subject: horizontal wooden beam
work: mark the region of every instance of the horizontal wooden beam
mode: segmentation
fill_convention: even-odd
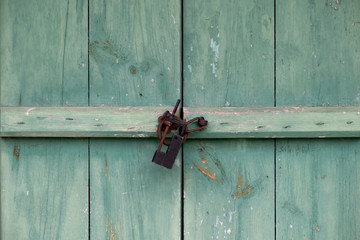
[[[209,120],[209,126],[205,132],[194,133],[192,137],[201,138],[297,138],[354,137],[360,137],[360,107],[264,107],[258,108],[236,107],[224,107],[220,108],[212,107],[204,108],[201,107],[197,108],[188,108],[184,109],[184,117],[189,118],[200,115]]]
[[[172,107],[1,107],[1,136],[4,137],[108,137],[137,138],[156,137],[156,128],[158,123],[157,119],[162,113]]]
[[[197,116],[202,116],[210,122],[204,131],[189,134],[189,138],[290,138],[360,137],[360,107],[261,107],[256,108],[240,107],[185,107],[184,112],[184,119],[190,119]],[[156,137],[157,118],[166,110],[172,110],[173,106],[165,107],[159,107],[1,107],[1,120],[0,137],[93,137],[150,138]]]

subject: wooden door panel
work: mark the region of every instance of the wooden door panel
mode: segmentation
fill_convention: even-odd
[[[39,0],[26,1],[22,0],[17,1],[1,0],[1,16],[0,21],[2,34],[1,35],[1,102],[2,106],[41,106],[87,105],[87,88],[88,84],[87,77],[88,73],[87,54],[88,49],[86,45],[87,39],[87,2],[81,1],[76,3],[72,1],[64,2],[43,2]]]
[[[180,73],[181,55],[181,36],[180,1],[115,1],[90,1],[90,105],[121,106],[159,106],[163,104],[172,105],[181,97],[181,77]],[[120,139],[90,139],[90,177],[91,213],[90,226],[92,239],[180,239],[181,209],[181,153],[177,159],[174,168],[170,171],[151,162],[151,158],[156,150],[158,141],[146,139],[138,140]],[[143,116],[151,122],[150,116]]]
[[[274,78],[273,58],[274,48],[274,25],[273,2],[250,1],[232,1],[225,3],[218,1],[189,1],[184,1],[184,27],[183,38],[184,103],[186,107],[203,107],[214,106],[221,107],[244,106],[273,106],[274,102],[273,94]],[[273,159],[274,151],[274,140],[244,140],[225,139],[221,140],[197,140],[185,142],[184,150],[184,239],[274,239],[274,163]],[[213,122],[209,122],[209,127]]]
[[[186,143],[184,154],[184,235],[186,239],[270,239],[274,237],[274,178],[273,159],[274,141],[232,139],[230,140],[191,140]]]
[[[88,70],[87,61],[87,22],[87,1],[49,1],[45,2],[37,0],[25,1],[0,1],[0,52],[1,106],[39,106],[87,105],[88,86],[87,75]],[[88,142],[84,140],[44,139],[29,139],[16,138],[12,139],[1,139],[1,239],[88,239]],[[31,114],[32,109],[29,107],[27,114]]]
[[[141,106],[148,105],[152,106],[167,105],[173,105],[180,96],[181,86],[180,64],[181,60],[181,44],[180,37],[181,31],[180,8],[180,1],[175,0],[167,1],[106,1],[95,0],[90,2],[90,44],[89,48],[90,62],[90,105],[135,106]]]
[[[25,139],[20,138],[12,139],[7,138],[1,140],[1,239],[88,239],[88,189],[87,140],[51,139],[46,140],[29,138]]]
[[[233,0],[225,3],[213,0],[209,1],[188,0],[184,2],[183,18],[184,24],[183,38],[184,106],[223,106],[227,107],[234,106],[273,106],[274,64],[274,31],[273,2]]]
[[[238,137],[289,137],[291,131],[302,137],[336,136],[349,137],[358,136],[358,109],[352,106],[360,106],[359,58],[360,30],[357,18],[359,6],[357,1],[307,2],[276,1],[270,2],[240,0],[227,2],[187,0],[155,1],[89,1],[50,2],[1,0],[0,5],[0,96],[1,106],[11,106],[2,114],[1,131],[7,127],[6,137],[28,136],[37,138],[0,138],[1,210],[0,239],[150,239],[209,239],[213,238],[248,239],[355,239],[359,238],[359,176],[360,163],[358,155],[359,143],[358,139],[295,139],[291,140],[251,139],[245,140]],[[171,171],[150,162],[159,141],[141,137],[155,137],[151,128],[158,113],[151,108],[174,104],[181,97],[185,106],[185,116],[205,112],[211,121],[207,133],[193,134],[184,145]],[[77,112],[79,119],[67,116],[74,109],[56,106],[101,106],[81,109],[89,115]],[[105,138],[89,139],[40,138],[45,137],[126,137],[117,139]],[[48,113],[55,118],[42,125],[43,115]],[[258,107],[265,111],[260,112],[234,106]],[[328,111],[323,115],[323,106],[339,106]],[[311,120],[310,116],[325,117],[325,121]],[[145,120],[132,121],[133,113]],[[274,115],[279,115],[280,123],[274,123]],[[272,113],[268,106],[279,106]],[[147,120],[146,111],[151,111],[151,119]],[[118,110],[102,106],[121,106]],[[131,126],[145,121],[145,126]],[[36,106],[53,106],[35,110]],[[93,113],[107,116],[98,118]],[[28,106],[25,111],[18,106]],[[294,113],[302,116],[299,121]],[[47,126],[51,132],[43,131]]]
[[[276,4],[276,53],[276,98],[278,106],[329,106],[360,105],[360,73],[359,69],[360,61],[359,55],[360,47],[360,33],[358,20],[360,1],[327,1],[323,2],[315,1],[294,1],[278,0]]]
[[[359,105],[360,76],[358,51],[360,40],[360,30],[354,20],[358,17],[359,1],[301,2],[280,1],[276,3],[276,41],[276,65],[277,69],[276,78],[276,98],[277,106],[299,105],[304,106],[330,106]],[[330,140],[322,139],[320,140],[277,140],[276,151],[276,234],[278,239],[359,239],[359,233],[358,226],[360,221],[359,202],[359,178],[360,160],[357,153],[360,146],[358,139],[334,139]]]
[[[359,140],[351,139],[315,139],[311,140],[282,140],[277,142],[276,165],[276,198],[277,226],[276,230],[278,239],[358,239],[360,235],[358,226],[360,222],[358,206],[359,206],[360,188],[359,183],[360,177],[358,173],[360,169],[359,148]]]
[[[91,173],[90,177],[91,181],[91,237],[94,239],[179,239],[179,234],[181,194],[180,190],[181,166],[180,155],[176,162],[172,170],[170,171],[153,163],[149,160],[149,156],[153,155],[158,143],[158,140],[118,139],[100,139],[91,141]]]

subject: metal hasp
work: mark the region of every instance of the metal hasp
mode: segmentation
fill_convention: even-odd
[[[152,162],[156,163],[169,169],[171,169],[176,159],[176,157],[180,149],[182,143],[184,143],[187,138],[188,134],[195,131],[203,130],[208,123],[203,117],[197,117],[185,122],[179,117],[175,115],[181,100],[178,99],[172,112],[166,111],[163,115],[158,118],[159,124],[157,129],[157,133],[160,143],[153,157]],[[173,130],[179,130],[179,134],[173,134],[171,141],[167,142],[165,139],[168,133],[169,133]],[[197,120],[198,128],[190,129],[187,126],[194,122]],[[166,153],[160,151],[163,145],[168,146]]]

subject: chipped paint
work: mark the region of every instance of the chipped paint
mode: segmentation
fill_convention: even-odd
[[[128,106],[124,107],[119,107],[118,110],[127,110],[131,108],[131,106]]]
[[[207,172],[205,167],[202,167],[198,166],[194,161],[193,163],[197,169],[201,172],[206,176],[219,182],[223,182],[216,177],[216,173],[212,173],[212,174],[208,172]]]
[[[216,153],[212,150],[211,153],[207,150],[206,150],[205,146],[200,146],[199,149],[199,154],[201,159],[201,163],[196,164],[198,163],[193,162],[193,163],[197,170],[201,172],[210,179],[216,180],[217,183],[223,183],[226,178],[226,174],[223,168],[222,167],[221,163],[218,158],[214,155]],[[205,159],[207,158],[208,160]]]
[[[119,222],[113,223],[111,217],[109,220],[109,216],[107,213],[107,219],[105,228],[107,235],[107,240],[111,240],[122,239],[120,235],[120,233]]]
[[[214,77],[218,76],[216,74],[216,69],[217,63],[219,59],[219,45],[212,37],[210,40],[210,47],[212,50],[214,54],[213,64],[212,62],[210,65],[211,67],[212,65],[212,73],[216,76]]]
[[[302,212],[297,206],[293,204],[288,202],[284,202],[283,206],[281,207],[286,210],[290,213],[293,214],[298,215],[302,214]]]
[[[229,211],[229,223],[231,223],[232,219],[233,212],[231,211]]]
[[[176,22],[175,18],[173,14],[171,14],[172,20],[173,18],[173,23],[176,24]]]
[[[32,107],[28,109],[25,113],[26,116],[28,116],[30,112],[36,109],[36,107]]]
[[[250,185],[247,179],[245,185],[244,183],[244,179],[243,175],[239,172],[238,178],[237,181],[236,190],[235,194],[230,197],[235,198],[235,196],[238,198],[243,197],[241,198],[245,199],[251,196],[253,192],[254,188],[254,186]],[[246,177],[246,174],[245,175]]]
[[[107,176],[109,181],[110,181],[110,174],[108,172],[108,159],[106,154],[104,154],[105,159],[106,163],[105,168],[105,176]]]
[[[13,152],[13,156],[15,156],[17,161],[19,161],[20,151],[20,147],[16,145],[14,145]]]
[[[190,65],[188,65],[189,72],[192,72],[192,66]]]

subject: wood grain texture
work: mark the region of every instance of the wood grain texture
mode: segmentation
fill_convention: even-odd
[[[103,1],[97,0],[90,2],[90,65],[90,91],[91,105],[110,105],[125,106],[130,105],[135,106],[152,105],[173,105],[180,95],[181,87],[180,65],[181,61],[180,26],[180,2],[176,0],[166,1]]]
[[[273,54],[274,50],[274,32],[273,1],[258,1],[232,0],[225,3],[214,0],[209,1],[188,0],[184,2],[184,47],[183,58],[184,64],[183,68],[184,76],[184,106],[251,106],[255,105],[266,106],[273,106],[274,72]]]
[[[62,105],[87,105],[87,91],[80,91],[87,88],[88,83],[87,78],[88,67],[87,62],[87,2],[83,0],[73,1],[44,2],[37,0],[22,0],[16,1],[2,0],[0,4],[0,27],[2,33],[0,37],[0,54],[1,102],[2,106],[33,105],[51,106]]]
[[[198,116],[202,116],[209,122],[207,127],[202,131],[190,134],[188,138],[313,138],[336,137],[360,137],[360,107],[229,107],[218,107],[194,107],[192,108],[184,108],[184,118],[189,119]]]
[[[87,199],[88,195],[87,178],[88,167],[87,162],[87,140],[31,139],[1,139],[1,239],[29,239],[33,240],[44,239],[88,239],[88,216],[89,212]]]
[[[117,139],[115,140],[103,139],[101,140],[91,140],[91,238],[96,239],[180,239],[180,200],[181,196],[180,187],[181,182],[180,177],[180,158],[177,159],[171,172],[165,168],[151,162],[151,158],[158,145],[158,140],[141,140]]]
[[[276,76],[277,102],[279,106],[298,105],[309,106],[360,105],[360,60],[359,56],[360,48],[360,41],[359,14],[360,2],[355,0],[345,1],[336,0],[324,1],[294,1],[278,0],[276,4],[277,19],[276,34],[277,41],[276,46]]]
[[[165,107],[150,107],[146,106],[142,107],[131,107],[126,107],[3,107],[1,110],[1,136],[13,137],[17,136],[34,137],[113,137],[132,138],[157,137],[156,132],[159,117],[167,110],[171,110],[173,106]]]
[[[199,141],[190,140],[186,144],[184,155],[184,208],[184,231],[185,239],[272,239],[274,235],[274,203],[273,140],[234,140],[227,140]]]
[[[174,105],[180,96],[181,83],[180,70],[181,45],[180,38],[180,1],[175,0],[167,1],[134,1],[116,0],[104,1],[96,0],[90,2],[90,105],[121,106],[145,106]],[[90,152],[91,217],[90,221],[91,231],[91,237],[95,239],[160,239],[181,239],[181,208],[181,193],[180,186],[181,180],[180,153],[173,169],[170,171],[151,162],[159,141],[152,139],[137,140],[121,139],[90,139]],[[145,121],[153,122],[152,131],[156,129],[157,115],[152,118],[148,116]]]
[[[359,105],[360,74],[358,49],[360,41],[360,30],[357,23],[359,6],[359,1],[304,1],[292,2],[280,0],[276,4],[277,27],[277,56],[276,60],[277,72],[277,106],[292,105],[312,106],[327,105],[334,106]],[[359,207],[359,158],[357,154],[360,144],[357,139],[347,140],[335,139],[331,140],[278,140],[276,147],[277,151],[276,170],[276,211],[277,221],[276,234],[278,239],[356,239],[360,238],[359,229],[360,216]]]
[[[188,138],[301,138],[350,137],[360,137],[360,107],[195,107],[184,108],[184,118],[188,120],[197,116],[203,116],[210,124],[202,131],[190,134]],[[172,106],[158,107],[143,106],[133,107],[125,107],[1,107],[1,136],[6,137],[103,137],[130,138],[140,138],[157,137],[156,130],[158,123],[157,119],[166,110],[172,111]],[[189,125],[190,129],[198,126],[194,125]]]
[[[324,140],[282,140],[277,145],[277,182],[277,239],[360,239],[360,217],[359,213],[360,197],[360,173],[359,140],[351,139],[326,139]]]
[[[23,0],[15,1],[1,0],[0,5],[0,52],[1,106],[43,106],[88,105],[87,79],[88,66],[87,45],[88,38],[87,29],[87,1],[57,1]],[[1,182],[1,239],[88,239],[88,147],[88,142],[83,140],[43,139],[5,139],[0,140],[1,148],[0,160]]]
[[[273,30],[273,13],[274,5],[273,1],[248,1],[242,0],[222,2],[213,0],[209,1],[187,0],[183,2],[184,25],[183,40],[184,106],[192,107],[273,106],[274,71],[273,64],[274,39]],[[274,145],[273,140],[259,140],[249,141],[229,139],[225,140],[189,141],[184,144],[184,239],[274,239],[274,202],[273,155]],[[215,119],[211,119],[208,129],[198,135],[204,134],[207,130],[215,128],[210,127]],[[248,196],[253,186],[252,184],[256,184],[250,198]],[[244,180],[242,184],[238,183],[239,176]],[[239,194],[246,191],[245,198]],[[268,175],[265,181],[261,180]]]

